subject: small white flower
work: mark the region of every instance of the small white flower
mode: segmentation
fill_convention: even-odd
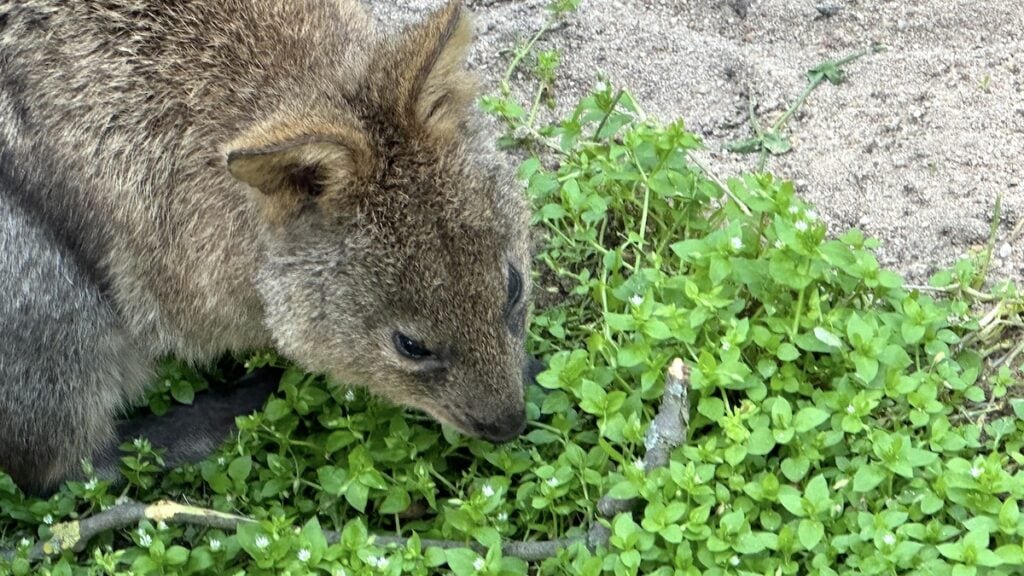
[[[46,514],[43,518],[42,520],[45,524],[50,525],[52,524],[54,520],[51,514]]]
[[[507,512],[500,512],[497,516],[498,521],[503,522],[507,521],[508,520],[508,516]]]
[[[141,537],[147,534],[146,530],[144,528],[140,527],[137,530],[137,534]]]
[[[140,545],[148,548],[152,543],[152,538],[148,533],[140,534]]]
[[[630,303],[634,306],[640,306],[643,302],[644,299],[642,295],[638,294],[635,294],[630,297]]]
[[[227,465],[226,464],[226,458],[222,456],[217,458],[217,464],[221,466]]]
[[[386,568],[389,563],[388,557],[381,557],[372,556],[367,559],[369,564],[376,567],[380,569]]]
[[[739,236],[731,238],[730,242],[732,249],[737,251],[743,248],[743,244],[742,240]]]
[[[26,538],[22,538],[19,542],[19,546],[23,548],[27,547],[31,544],[30,540]]]
[[[221,548],[221,541],[215,538],[210,540],[209,545],[210,549],[215,552],[219,551]]]
[[[737,555],[733,555],[729,560],[730,565],[734,566],[734,567],[739,565],[740,564],[740,560],[738,556]]]
[[[159,521],[157,525],[157,529],[162,531],[167,530],[168,526],[162,519],[161,521]]]
[[[268,547],[270,543],[269,539],[265,535],[260,535],[256,537],[255,542],[256,547],[260,549],[264,549]]]
[[[980,477],[984,471],[981,467],[976,466],[972,466],[971,470],[970,468],[970,473],[972,477],[976,479]]]
[[[847,406],[846,411],[849,414],[854,414],[856,410],[855,411],[855,407],[851,404]]]
[[[886,545],[891,546],[896,543],[896,538],[894,534],[890,533],[886,533],[883,537],[883,541]]]
[[[782,249],[784,246],[783,242],[780,240],[776,240],[773,244],[774,248],[778,249]]]
[[[84,486],[85,490],[90,491],[97,489],[98,481],[95,477],[89,480]]]
[[[134,448],[141,449],[143,445],[143,439],[141,438],[135,438],[133,441]]]
[[[482,571],[485,566],[485,562],[483,558],[478,557],[473,563],[473,566],[476,571]]]
[[[797,214],[799,211],[799,207],[795,205],[793,205],[788,208],[788,212],[791,214]]]
[[[354,390],[348,389],[344,397],[345,401],[350,402],[354,401],[356,397],[355,396]]]
[[[555,487],[559,485],[559,480],[555,477],[551,477],[546,481],[547,485],[551,487]]]
[[[645,470],[645,464],[642,458],[637,458],[633,463],[634,468],[638,470],[643,471]]]
[[[489,484],[485,484],[481,490],[482,494],[487,498],[494,496],[495,492],[493,488]]]
[[[808,228],[808,225],[806,221],[802,220],[797,220],[794,224],[794,226],[797,230],[801,232],[805,232]]]
[[[722,343],[721,347],[723,352],[728,352],[731,348],[731,343],[727,340],[723,340]]]
[[[836,514],[841,513],[843,508],[841,504],[836,504],[833,506],[833,510]]]
[[[806,218],[811,221],[813,221],[817,220],[818,216],[815,210],[808,210],[805,214]]]
[[[299,561],[304,563],[308,561],[311,557],[311,553],[308,549],[302,548],[297,553],[297,557]]]

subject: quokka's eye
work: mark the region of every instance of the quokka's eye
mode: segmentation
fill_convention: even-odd
[[[508,299],[508,308],[511,309],[519,302],[522,294],[522,280],[520,275],[516,268],[510,264],[508,267],[508,283],[507,287]]]
[[[421,343],[411,338],[400,332],[395,331],[393,335],[393,342],[398,353],[407,358],[414,360],[422,360],[433,356],[433,353]]]

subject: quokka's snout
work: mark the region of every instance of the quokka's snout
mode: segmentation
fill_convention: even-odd
[[[475,435],[494,443],[504,443],[515,439],[525,430],[527,421],[525,410],[516,410],[508,413],[497,415],[488,420],[478,420],[474,418],[469,419]]]
[[[504,443],[516,439],[525,431],[527,424],[527,414],[522,394],[512,393],[511,402],[505,408],[494,413],[476,414],[468,417],[468,422],[472,430],[473,435],[495,443]],[[523,377],[522,381],[524,388],[529,385],[535,383],[537,375],[545,369],[545,365],[539,360],[529,357],[523,367]]]

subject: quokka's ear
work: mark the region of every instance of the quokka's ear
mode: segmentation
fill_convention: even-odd
[[[307,120],[287,121],[279,120],[257,126],[228,145],[226,149],[226,163],[229,173],[235,178],[261,191],[259,203],[267,210],[267,217],[276,220],[287,216],[300,207],[321,196],[334,196],[357,188],[352,185],[364,176],[371,161],[368,142],[363,132],[346,123],[316,122]]]
[[[227,167],[232,176],[268,195],[286,195],[313,197],[320,196],[330,181],[351,173],[356,167],[353,161],[351,150],[342,143],[310,137],[301,137],[296,139],[258,148],[232,149],[227,156]]]
[[[471,19],[459,0],[450,0],[446,5],[404,32],[397,45],[392,47],[385,67],[397,76],[394,86],[382,89],[397,89],[400,122],[405,126],[429,137],[441,139],[456,137],[468,107],[476,96],[476,82],[474,76],[466,70],[466,60],[473,37]]]

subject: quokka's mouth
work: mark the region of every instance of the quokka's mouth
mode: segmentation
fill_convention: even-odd
[[[526,420],[525,411],[521,410],[504,414],[493,420],[478,420],[471,417],[470,422],[475,433],[474,435],[494,443],[503,443],[511,441],[520,436],[526,427]]]
[[[455,428],[467,436],[483,439],[496,444],[504,443],[514,440],[522,434],[527,424],[525,409],[509,412],[492,419],[485,419],[455,412],[447,412],[438,410],[434,407],[426,407],[422,409],[440,422],[447,424]]]

